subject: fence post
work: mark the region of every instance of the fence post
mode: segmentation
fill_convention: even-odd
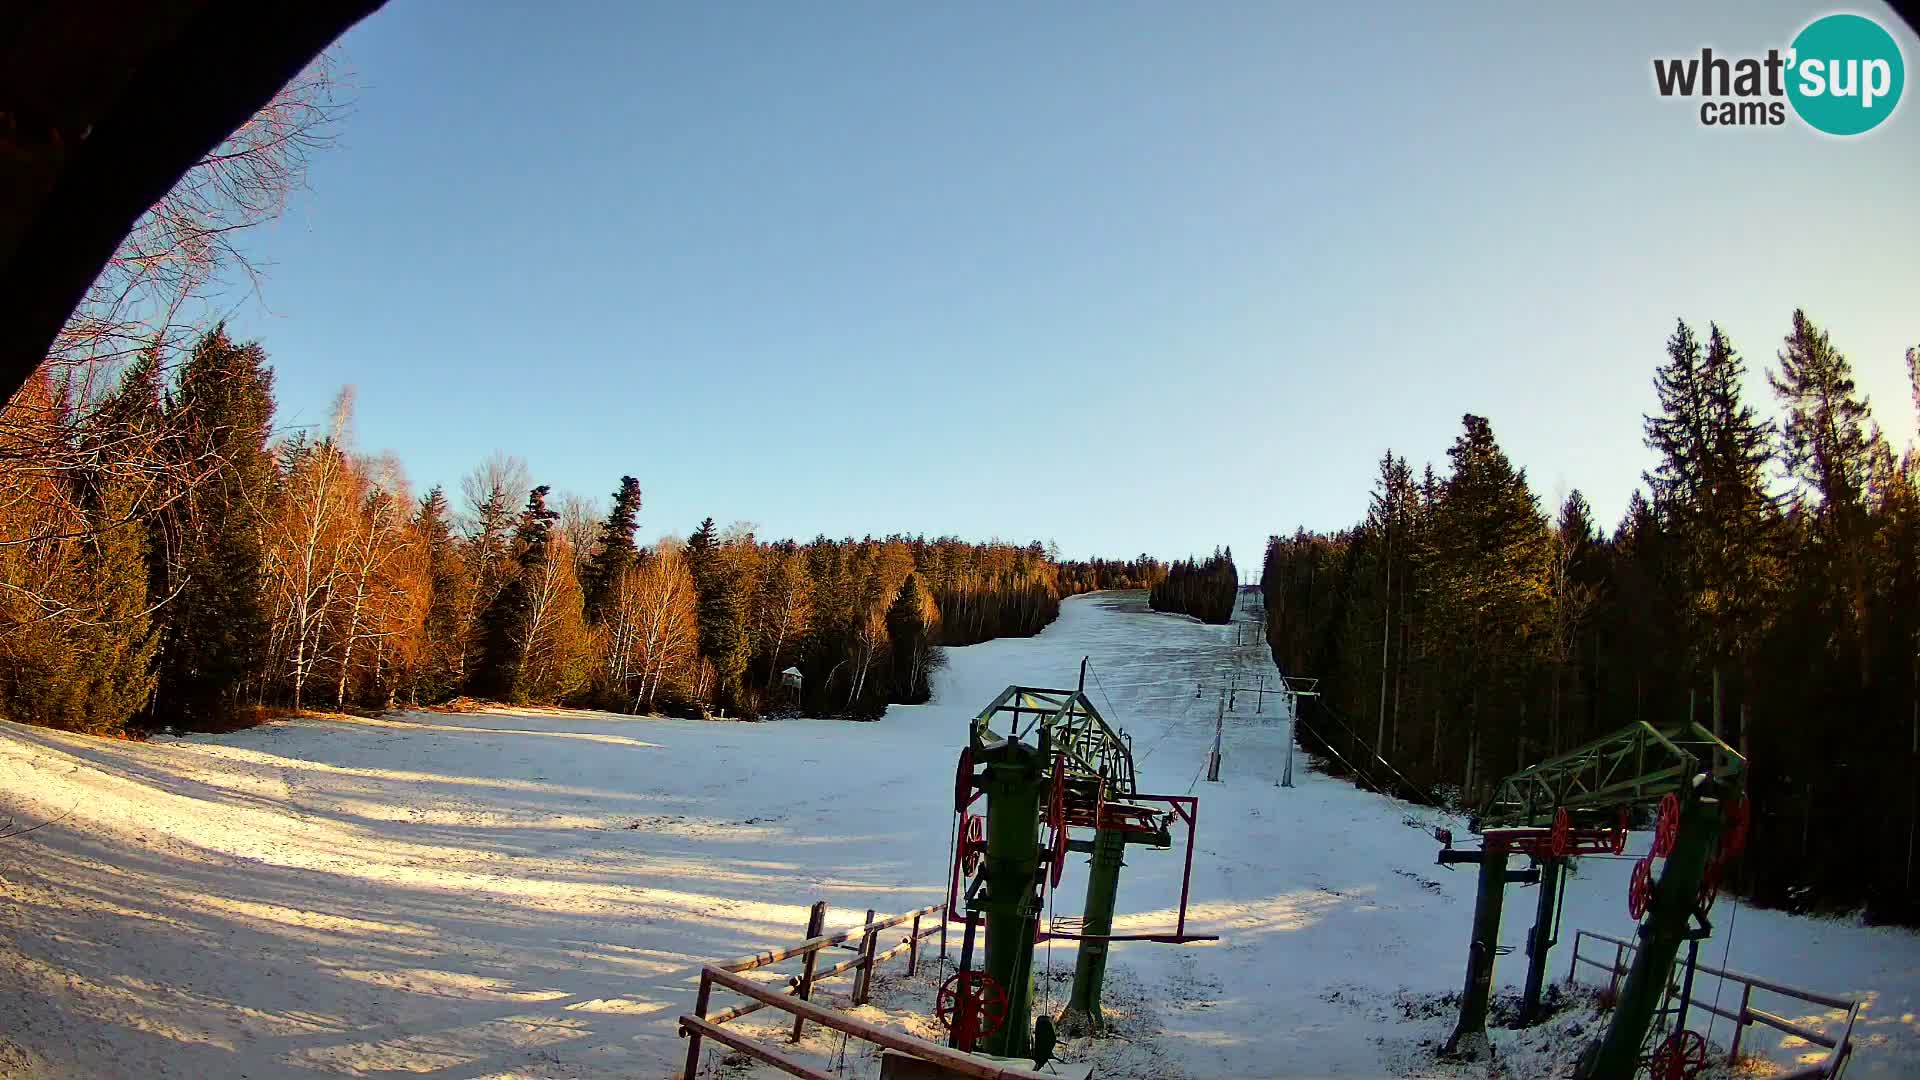
[[[907,975],[912,978],[917,969],[917,956],[919,947],[921,916],[917,914],[912,921],[911,935],[909,943]]]
[[[1730,1065],[1737,1063],[1743,1033],[1748,1020],[1748,1011],[1753,985],[1748,983],[1743,985],[1743,991],[1737,1014],[1738,1018],[1733,1036],[1728,1060]]]
[[[1572,986],[1575,980],[1577,964],[1580,958],[1579,947],[1585,933],[1583,930],[1576,930],[1576,936],[1573,943],[1572,952],[1569,967],[1569,972],[1566,982],[1568,986]]]
[[[878,935],[876,931],[868,929],[861,939],[860,952],[862,958],[855,977],[852,1005],[857,1006],[866,1004],[871,978],[875,952],[875,945]],[[875,921],[876,913],[875,909],[868,909],[864,925],[869,926]]]
[[[819,949],[814,949],[806,954],[801,980],[795,992],[800,1000],[808,1000],[816,968]],[[810,940],[823,934],[827,906],[826,901],[822,900],[815,903],[810,912],[805,937]],[[801,1039],[804,1025],[804,1018],[796,1014],[791,1040],[796,1043]]]
[[[696,1028],[687,1033],[689,1044],[684,1073],[685,1080],[694,1080],[697,1074],[702,1044],[702,1033]],[[703,966],[694,1007],[693,1015],[701,1019],[705,1019],[708,1011],[711,989],[711,980],[706,968]]]
[[[1616,943],[1616,955],[1614,963],[1610,971],[1609,996],[1617,1000],[1619,975],[1624,955],[1624,947]]]

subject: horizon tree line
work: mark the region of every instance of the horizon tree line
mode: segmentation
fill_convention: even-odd
[[[566,704],[630,712],[878,716],[889,703],[927,701],[944,646],[1036,633],[1057,615],[1061,598],[1086,589],[1148,586],[1166,574],[1152,558],[1066,562],[1049,546],[914,535],[766,542],[745,525],[721,530],[710,517],[687,534],[638,545],[643,490],[637,477],[622,476],[606,507],[533,483],[522,460],[497,452],[463,480],[458,504],[439,486],[415,496],[398,460],[357,453],[352,444],[352,392],[343,392],[324,431],[273,434],[273,372],[260,345],[237,343],[216,326],[176,359],[152,348],[131,361],[108,392],[90,401],[46,367],[0,410],[0,710],[20,721],[108,735],[132,727],[218,727],[247,723],[275,710],[439,704],[463,695],[518,704]],[[781,673],[799,671],[797,693]]]

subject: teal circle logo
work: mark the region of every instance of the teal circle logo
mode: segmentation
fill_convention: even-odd
[[[1808,125],[1831,135],[1850,136],[1868,132],[1888,118],[1898,104],[1904,85],[1903,55],[1895,39],[1876,22],[1855,14],[1832,14],[1806,25],[1792,42],[1787,93],[1793,108]]]

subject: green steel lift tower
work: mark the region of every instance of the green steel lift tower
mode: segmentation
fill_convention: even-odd
[[[1076,1032],[1100,1026],[1100,996],[1111,940],[1195,941],[1216,936],[1186,934],[1187,882],[1184,878],[1178,920],[1172,932],[1113,936],[1111,930],[1120,870],[1128,844],[1170,848],[1172,822],[1187,824],[1186,876],[1190,878],[1197,800],[1188,796],[1154,796],[1137,792],[1131,749],[1125,737],[1111,728],[1082,691],[1011,685],[970,722],[968,743],[959,756],[955,793],[956,833],[949,902],[950,917],[966,923],[959,970],[942,989],[936,1007],[955,1047],[1012,1057],[1029,1056],[1033,1038],[1033,960],[1036,943],[1052,938],[1080,941],[1072,993],[1061,1023]],[[1092,855],[1084,916],[1042,927],[1048,893],[1058,886],[1070,851]],[[975,940],[984,932],[984,961],[974,970]],[[972,812],[984,800],[985,814]]]
[[[1711,936],[1709,914],[1725,862],[1737,856],[1745,841],[1744,758],[1705,728],[1693,723],[1666,729],[1638,723],[1503,779],[1473,824],[1483,839],[1480,849],[1456,849],[1443,832],[1440,864],[1473,863],[1479,865],[1479,884],[1460,1019],[1445,1048],[1451,1054],[1484,1037],[1505,884],[1516,881],[1540,884],[1535,922],[1527,940],[1528,969],[1521,1009],[1522,1025],[1538,1021],[1548,952],[1556,939],[1555,921],[1561,873],[1569,856],[1623,852],[1631,808],[1651,804],[1657,808],[1653,851],[1635,865],[1627,907],[1638,923],[1639,947],[1605,1035],[1582,1057],[1581,1080],[1628,1080],[1649,1057],[1642,1050],[1681,945]],[[1650,1056],[1665,1069],[1685,1048],[1678,1031]],[[1510,856],[1528,855],[1531,867],[1509,870]],[[1665,860],[1656,879],[1654,859]]]

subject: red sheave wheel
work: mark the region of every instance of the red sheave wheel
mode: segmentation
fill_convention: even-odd
[[[1637,921],[1643,918],[1649,906],[1653,887],[1651,862],[1653,856],[1648,856],[1636,861],[1631,875],[1628,902],[1630,915]]]
[[[964,814],[962,828],[959,840],[960,863],[964,875],[970,878],[978,869],[986,849],[984,838],[984,820],[980,815]]]
[[[1553,820],[1550,837],[1550,851],[1556,857],[1565,857],[1570,850],[1572,841],[1570,815],[1565,807],[1561,807],[1556,810]]]
[[[1660,800],[1657,816],[1653,852],[1656,857],[1664,858],[1670,855],[1677,840],[1680,815],[1680,806],[1678,796],[1670,792]]]
[[[1688,1028],[1673,1033],[1656,1049],[1649,1062],[1650,1072],[1654,1080],[1691,1080],[1706,1069],[1707,1049],[1705,1038],[1699,1033]]]
[[[1722,858],[1736,858],[1742,853],[1747,842],[1751,812],[1750,802],[1743,796],[1736,796],[1726,804],[1721,844]]]
[[[1721,861],[1717,858],[1709,862],[1704,872],[1696,898],[1696,906],[1703,915],[1710,911],[1716,899],[1721,882],[1723,870]]]
[[[955,785],[955,812],[964,814],[971,798],[974,780],[972,755],[970,746],[962,749],[958,760]]]
[[[936,1017],[942,1025],[957,1032],[962,1049],[970,1050],[974,1041],[998,1031],[1006,1022],[1008,1000],[1004,988],[984,971],[958,971],[944,982],[936,997]]]

